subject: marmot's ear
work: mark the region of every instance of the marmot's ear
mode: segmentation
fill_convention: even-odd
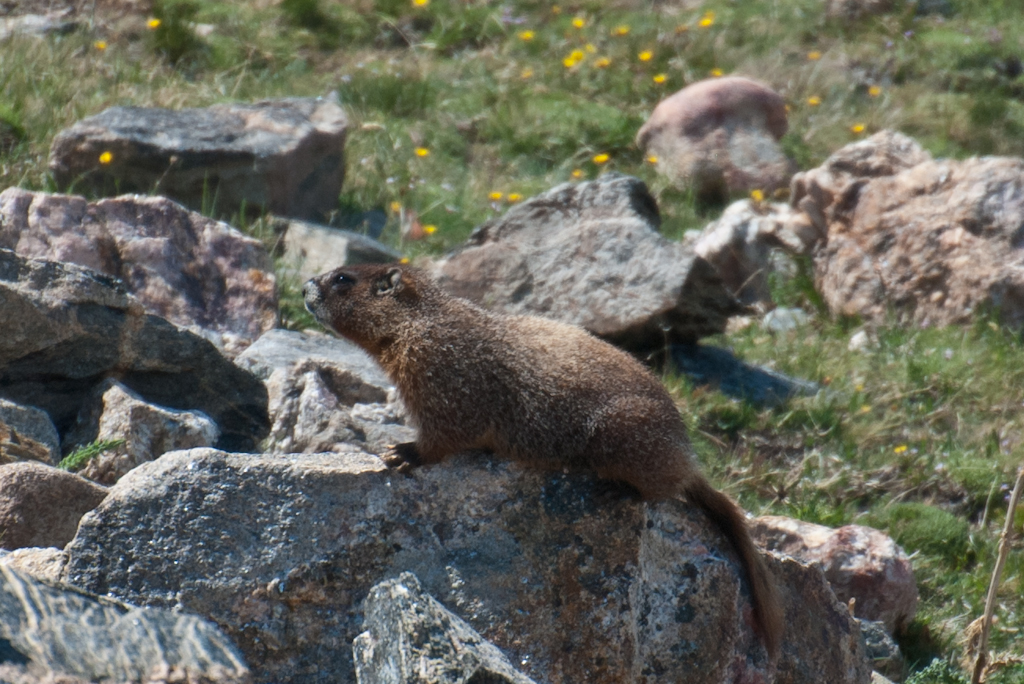
[[[388,295],[396,295],[401,292],[406,287],[406,283],[403,279],[403,273],[401,268],[394,267],[391,268],[378,278],[374,285],[375,294],[383,296]]]

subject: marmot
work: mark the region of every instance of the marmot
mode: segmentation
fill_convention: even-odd
[[[775,586],[750,537],[744,515],[731,498],[711,487],[695,464],[687,432],[674,401],[657,377],[633,357],[577,327],[536,317],[495,314],[443,292],[424,272],[404,266],[365,265],[340,268],[307,281],[303,289],[306,306],[324,326],[357,344],[373,356],[395,384],[419,433],[416,442],[396,445],[384,460],[392,467],[432,464],[463,450],[480,449],[546,469],[592,470],[600,477],[629,484],[647,501],[684,496],[712,519],[738,552],[752,591],[756,625],[769,653],[777,653],[782,630],[782,615]]]

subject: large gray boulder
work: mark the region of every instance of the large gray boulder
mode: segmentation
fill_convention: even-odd
[[[611,172],[596,180],[575,184],[563,184],[509,209],[506,214],[477,228],[464,246],[438,265],[439,282],[450,292],[504,313],[540,315],[580,326],[623,347],[640,353],[660,349],[671,342],[693,342],[705,336],[723,332],[728,318],[745,310],[725,287],[712,266],[694,254],[691,246],[670,242],[658,233],[660,219],[656,203],[643,181]]]
[[[501,651],[481,637],[475,630],[423,590],[417,578],[412,573],[403,573],[396,579],[384,581],[371,589],[364,603],[366,631],[359,635],[353,644],[357,684],[534,684],[533,680],[516,670]]]
[[[251,450],[268,431],[267,392],[260,380],[226,360],[211,343],[156,316],[146,314],[140,302],[129,294],[121,281],[80,266],[23,258],[8,250],[0,249],[0,320],[5,322],[4,334],[0,336],[0,397],[46,411],[61,434],[70,428],[93,389],[108,377],[114,377],[151,403],[182,410],[200,410],[215,421],[221,432],[217,445],[225,449]]]
[[[241,654],[214,625],[197,617],[151,608],[135,608],[107,599],[101,600],[74,590],[46,585],[0,562],[0,681],[13,684],[106,682],[152,684],[183,682],[198,684],[247,684],[251,678]]]
[[[243,208],[267,210],[279,215],[320,220],[336,208],[344,174],[344,146],[348,123],[343,110],[334,102],[318,98],[290,98],[246,104],[225,104],[202,108],[175,110],[139,107],[114,107],[80,121],[55,136],[50,153],[49,167],[59,187],[89,187],[98,193],[133,192],[161,194],[178,200],[195,209],[207,207],[220,214],[231,214]],[[105,164],[100,157],[110,153]]]
[[[163,197],[124,196],[93,202],[75,195],[61,195],[10,188],[0,193],[0,247],[13,250],[20,255],[78,264],[121,279],[148,311],[203,334],[223,348],[243,348],[276,324],[278,299],[272,259],[261,243],[226,224],[205,217]]]
[[[215,621],[239,644],[258,682],[354,682],[351,642],[364,629],[361,615],[368,592],[380,581],[413,571],[427,589],[538,681],[619,684],[656,676],[660,681],[717,682],[754,681],[864,683],[870,674],[857,626],[817,569],[788,560],[768,559],[782,591],[788,627],[776,673],[752,627],[750,597],[730,547],[701,512],[676,500],[651,504],[596,494],[594,478],[584,475],[547,474],[486,457],[467,455],[404,475],[387,470],[379,459],[365,454],[245,455],[198,449],[167,454],[123,476],[100,507],[85,516],[68,551],[64,581],[134,603],[192,611]]]

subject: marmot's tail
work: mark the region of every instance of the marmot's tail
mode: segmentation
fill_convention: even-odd
[[[757,629],[770,655],[777,655],[783,630],[783,615],[776,586],[751,538],[743,512],[727,495],[715,489],[701,476],[690,478],[685,490],[688,501],[704,510],[730,541],[739,555],[750,585]]]

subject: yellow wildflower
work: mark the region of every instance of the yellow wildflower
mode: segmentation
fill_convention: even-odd
[[[877,97],[881,95],[882,90],[879,86],[875,85],[869,86],[868,92],[869,96],[873,97]]]
[[[400,259],[400,263],[403,264],[408,264],[410,263],[410,259],[407,257],[403,257]]]
[[[582,50],[576,49],[578,50],[574,50],[570,53],[570,57],[577,62],[581,61],[585,58],[585,54]]]
[[[577,16],[573,18],[572,23],[573,26],[578,29],[585,27],[585,18]]]
[[[644,50],[638,54],[638,59],[643,62],[651,61],[653,54],[650,50]]]
[[[764,201],[764,194],[762,190],[758,189],[755,189],[750,192],[751,199],[755,202],[759,203]]]
[[[717,78],[723,76],[723,70],[719,68],[715,68],[710,71],[710,75],[713,77]]]
[[[488,196],[490,200],[495,201],[500,201],[504,196],[502,192],[498,191],[491,191]]]
[[[580,169],[574,169],[571,174],[572,178],[578,179],[582,177],[584,172]]]
[[[102,51],[106,49],[108,45],[106,41],[100,40],[94,43],[94,47],[98,50]]]
[[[630,27],[624,24],[616,27],[612,30],[611,34],[614,36],[623,36],[627,35],[630,31]]]
[[[437,231],[437,227],[432,224],[423,227],[424,234],[431,235]]]
[[[604,164],[609,161],[610,157],[607,153],[602,153],[595,155],[592,159],[594,163],[599,165]]]
[[[813,61],[819,60],[823,54],[819,50],[814,50],[807,53],[807,59]]]
[[[150,30],[154,30],[158,28],[161,24],[161,20],[158,18],[152,18],[147,21],[147,26]]]
[[[610,58],[606,57],[601,57],[595,61],[595,66],[599,68],[605,68],[610,66],[611,62]]]
[[[532,30],[525,30],[518,33],[519,38],[524,41],[529,41],[533,40],[535,36],[535,32]]]
[[[866,127],[863,123],[853,124],[850,129],[853,133],[858,134],[863,133]]]
[[[575,66],[577,61],[571,57],[573,56],[569,56],[563,59],[563,65],[567,68],[571,68]]]
[[[712,11],[707,11],[703,17],[699,20],[699,26],[705,28],[711,27],[715,21],[715,13]]]
[[[103,151],[99,156],[99,163],[105,165],[110,164],[113,158],[112,153],[108,151]]]
[[[812,96],[807,99],[807,104],[811,106],[816,106],[820,105],[822,100],[819,96]]]
[[[418,7],[424,7],[428,5],[430,0],[412,0],[412,2],[413,6]]]
[[[596,53],[597,49],[592,43],[587,43],[584,48],[587,53],[592,53],[590,54]]]
[[[646,157],[646,161],[649,163],[653,164],[657,164],[658,162],[658,157],[655,155],[650,155]]]
[[[900,445],[894,448],[894,453],[897,454],[901,454],[907,452],[908,449],[907,445]]]
[[[864,391],[864,385],[861,383],[859,383],[855,385],[855,391],[860,392]]]
[[[429,149],[422,147],[416,147],[415,152],[416,156],[421,157],[427,157],[430,153]]]
[[[519,193],[508,193],[507,200],[511,203],[515,203],[521,201],[524,197]]]
[[[392,213],[399,213],[402,208],[400,202],[396,201],[392,201],[390,204],[390,209]]]
[[[660,85],[664,83],[667,79],[667,75],[663,73],[659,73],[652,77],[653,82]]]
[[[523,69],[520,75],[521,79],[528,79],[530,78],[535,74],[532,68],[527,67]]]
[[[864,405],[860,406],[862,407],[858,411],[863,414],[868,413],[872,410],[871,409],[870,405]]]

